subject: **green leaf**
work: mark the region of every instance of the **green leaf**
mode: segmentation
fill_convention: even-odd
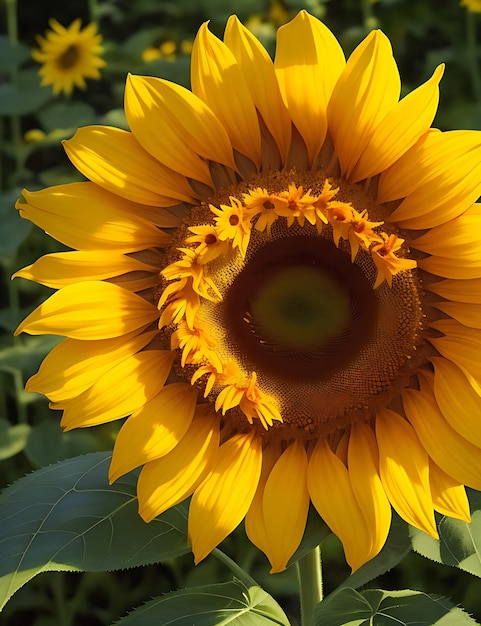
[[[0,59],[2,59],[2,72],[10,72],[29,59],[30,59],[30,49],[25,45],[18,42],[14,44],[7,35],[0,35]]]
[[[34,467],[43,467],[63,459],[88,453],[111,449],[111,445],[107,447],[101,441],[97,435],[97,431],[90,429],[77,429],[64,433],[55,417],[51,420],[43,420],[31,428],[24,454]]]
[[[25,447],[30,431],[30,427],[25,424],[21,424],[11,425],[10,422],[5,419],[0,419],[0,460],[4,460],[12,457],[22,451]]]
[[[414,528],[410,529],[411,538],[413,549],[423,556],[434,561],[459,568],[481,578],[481,493],[468,489],[467,491],[470,502],[472,519],[471,524],[445,516],[437,516],[437,522],[439,541]]]
[[[80,126],[84,126],[93,123],[95,116],[95,111],[91,106],[83,102],[67,101],[69,102],[58,102],[54,103],[40,112],[38,117],[44,130],[48,132],[60,129],[75,129]]]
[[[0,85],[0,115],[23,115],[35,112],[52,97],[52,90],[48,87],[41,87],[39,77],[37,71],[32,69],[26,69],[18,72],[16,83],[7,83]]]
[[[13,256],[32,228],[32,223],[21,218],[15,208],[15,203],[21,193],[21,188],[15,188],[4,193],[0,194],[0,218],[2,226],[0,229],[0,257],[3,263],[7,262],[11,264]]]
[[[454,607],[448,599],[410,590],[394,591],[366,590],[361,593],[351,588],[345,588],[330,595],[316,607],[314,619],[314,626],[461,626],[472,626],[477,623],[458,607]]]
[[[195,626],[218,626],[222,625],[237,626],[290,626],[287,618],[275,600],[259,587],[255,586],[248,588],[236,580],[228,583],[215,584],[177,591],[153,600],[135,610],[126,617],[117,622],[118,626],[182,626],[186,624],[195,624]]]
[[[18,340],[15,345],[11,347],[3,349],[0,354],[0,370],[5,369],[16,369],[22,372],[24,379],[26,379],[36,371],[45,356],[62,338],[50,335],[43,336],[23,336],[21,344]],[[20,319],[16,321],[14,328],[19,324]],[[28,394],[32,396],[35,394]]]
[[[338,588],[349,587],[356,589],[388,571],[398,564],[412,549],[408,524],[393,512],[393,516],[390,531],[385,544],[379,554],[349,576]]]
[[[186,504],[174,507],[148,524],[144,523],[137,513],[136,484],[136,473],[130,473],[109,487],[107,475],[111,455],[104,451],[70,459],[37,471],[19,480],[5,490],[0,498],[0,610],[15,591],[41,571],[100,571],[122,569],[154,563],[190,552],[187,542],[187,515]]]

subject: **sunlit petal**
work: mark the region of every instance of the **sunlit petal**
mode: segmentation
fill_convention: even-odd
[[[190,506],[188,531],[196,563],[201,560],[233,530],[245,516],[252,502],[260,476],[262,460],[262,451],[261,440],[252,433],[236,435],[221,445],[211,472],[195,491]]]
[[[193,93],[206,103],[218,118],[226,130],[234,149],[247,156],[258,166],[260,165],[261,146],[260,141],[260,133],[254,101],[240,67],[234,55],[229,48],[209,31],[206,23],[201,26],[194,42],[191,63],[191,80]],[[231,96],[226,98],[226,93]]]
[[[400,79],[398,69],[393,57],[390,42],[381,31],[373,31],[361,42],[348,59],[346,66],[335,86],[329,103],[328,112],[329,129],[332,136],[343,174],[349,177],[362,154],[368,145],[376,129],[398,102],[400,93]],[[350,106],[345,105],[350,101]]]
[[[438,537],[434,516],[429,480],[429,471],[428,456],[423,446],[417,436],[417,431],[404,419],[399,414],[385,408],[376,416],[376,435],[379,447],[380,463],[380,474],[383,486],[392,505],[403,519],[434,537]]]
[[[300,11],[294,20],[278,29],[275,62],[275,70],[283,98],[293,122],[299,131],[307,147],[309,157],[312,162],[323,145],[327,132],[327,106],[335,84],[345,65],[344,53],[330,30],[320,22],[305,11]]]
[[[309,495],[307,487],[307,457],[302,443],[298,441],[287,448],[275,464],[269,475],[264,489],[263,502],[263,515],[266,531],[269,537],[269,545],[270,549],[268,556],[272,566],[271,573],[282,571],[286,568],[289,559],[297,548],[304,533],[309,505]]]
[[[146,464],[139,475],[138,484],[139,513],[146,522],[151,521],[156,516],[190,496],[212,468],[217,454],[219,443],[219,416],[207,405],[201,405],[197,410],[198,415],[183,438],[171,452],[160,458]]]
[[[30,314],[17,328],[16,333],[26,332],[30,334],[56,334],[78,339],[96,340],[117,337],[141,328],[158,319],[159,313],[157,308],[139,296],[115,285],[100,281],[84,281],[67,286],[55,293]],[[115,309],[115,317],[111,316]]]
[[[192,421],[196,405],[197,393],[193,387],[185,383],[173,383],[162,388],[159,393],[133,413],[122,426],[116,438],[109,474],[110,482],[138,466],[148,463],[168,453],[177,446],[187,431]]]
[[[434,395],[413,390],[405,390],[402,396],[407,417],[415,429],[422,445],[434,462],[453,478],[463,484],[477,489],[481,489],[481,467],[479,463],[480,453],[480,448],[462,437],[451,427],[439,409]]]

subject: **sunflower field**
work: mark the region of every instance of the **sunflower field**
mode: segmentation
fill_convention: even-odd
[[[481,196],[481,0],[337,0],[87,0],[80,2],[0,0],[0,626],[369,626],[468,626],[481,623]]]

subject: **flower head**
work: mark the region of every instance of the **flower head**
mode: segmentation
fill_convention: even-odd
[[[81,19],[76,19],[66,29],[53,18],[49,22],[51,30],[46,32],[45,37],[37,36],[39,50],[32,50],[32,55],[35,60],[43,65],[38,72],[42,78],[42,85],[52,85],[55,95],[62,91],[69,96],[72,92],[75,85],[84,90],[86,87],[85,78],[100,79],[99,68],[104,67],[106,63],[100,56],[103,50],[101,45],[102,37],[97,32],[97,25],[93,22],[81,30]]]
[[[460,0],[460,6],[462,6],[466,7],[468,11],[475,13],[477,13],[481,12],[481,0]]]
[[[371,32],[347,60],[334,36],[323,24],[304,11],[278,31],[275,62],[234,16],[228,20],[223,42],[202,25],[192,50],[192,91],[158,78],[129,76],[124,104],[131,132],[100,126],[83,128],[64,144],[70,160],[90,181],[25,193],[17,205],[22,215],[74,250],[45,256],[16,274],[59,290],[22,322],[17,332],[65,335],[27,384],[27,389],[44,393],[62,413],[65,430],[125,418],[114,447],[110,480],[141,466],[138,486],[140,514],[147,522],[190,495],[189,536],[198,563],[245,518],[248,537],[269,557],[273,572],[284,570],[303,537],[310,503],[342,541],[348,562],[355,570],[382,550],[390,527],[392,507],[407,522],[436,537],[435,511],[469,521],[465,485],[481,489],[481,384],[480,351],[481,209],[474,203],[481,192],[481,132],[473,131],[440,132],[430,128],[437,108],[441,66],[428,81],[400,100],[400,78],[388,39],[379,31]]]

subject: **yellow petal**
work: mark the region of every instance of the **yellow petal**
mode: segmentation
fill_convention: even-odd
[[[26,386],[26,391],[42,393],[54,402],[64,401],[78,396],[91,386],[109,369],[145,347],[156,335],[157,331],[139,334],[135,332],[117,338],[92,341],[85,341],[74,339],[67,339],[56,345],[44,359],[37,373],[28,380]]]
[[[424,234],[415,240],[410,242],[410,246],[428,253],[432,255],[438,255],[442,257],[467,258],[474,260],[481,259],[481,244],[478,233],[481,231],[481,205],[474,204],[462,214],[457,217],[429,230]]]
[[[460,280],[443,280],[426,286],[427,289],[449,300],[468,303],[481,304],[481,278],[476,279]]]
[[[228,47],[208,30],[206,22],[200,28],[194,41],[191,60],[191,75],[192,91],[209,106],[226,130],[234,149],[249,157],[258,168],[260,166],[261,146],[260,130],[256,111],[252,97],[240,68],[233,54]]]
[[[370,557],[371,541],[371,532],[367,527],[357,500],[353,492],[348,470],[342,461],[334,454],[325,440],[320,439],[313,451],[308,465],[308,488],[312,502],[321,517],[342,542],[346,559],[353,570],[359,569]]]
[[[439,99],[439,84],[444,71],[444,65],[440,65],[429,80],[405,97],[389,111],[375,129],[367,146],[353,170],[351,180],[355,182],[378,174],[388,168],[408,150],[429,128],[435,116]]]
[[[323,145],[327,131],[327,106],[335,84],[345,66],[344,54],[338,42],[330,30],[318,20],[302,9],[293,20],[278,29],[275,62],[275,71],[282,95],[292,120],[306,144],[310,161],[313,161]]]
[[[272,550],[270,546],[270,538],[265,525],[263,510],[263,505],[264,489],[272,468],[279,458],[281,454],[280,446],[275,443],[272,443],[263,449],[261,474],[256,492],[245,518],[245,529],[250,541],[267,555],[271,554]]]
[[[116,250],[120,252],[130,252],[165,245],[170,241],[170,237],[151,224],[138,217],[137,205],[106,191],[92,183],[70,183],[70,184],[55,186],[36,192],[23,191],[26,202],[18,201],[16,205],[22,217],[30,220],[60,242],[67,246],[81,250]]]
[[[132,133],[116,128],[104,126],[86,126],[78,129],[72,139],[62,142],[67,154],[75,167],[92,182],[124,198],[138,203],[160,207],[171,206],[181,201],[192,202],[194,194],[185,177],[159,162],[144,150]]]
[[[394,199],[405,198],[389,218],[390,222],[402,222],[404,227],[418,229],[430,228],[442,224],[466,211],[476,200],[481,192],[481,131],[449,131],[441,133],[429,133],[426,138],[418,142],[409,150],[389,169],[381,174],[378,192],[378,201],[383,202]]]
[[[399,414],[384,408],[376,417],[376,435],[379,449],[380,465],[380,475],[386,493],[392,505],[404,520],[434,537],[438,537],[434,516],[429,480],[429,471],[428,456],[425,449],[417,437],[415,429],[404,419]]]
[[[166,80],[144,76],[129,76],[126,94],[127,120],[132,116],[141,135],[132,127],[139,140],[159,161],[188,176],[199,179],[199,168],[204,172],[202,180],[209,184],[210,177],[203,161],[215,161],[236,169],[231,143],[224,128],[210,108],[199,98],[186,88]]]
[[[481,329],[481,308],[479,304],[473,304],[453,302],[436,302],[431,305],[435,307],[461,323],[472,328]]]
[[[159,268],[148,265],[130,256],[122,255],[113,251],[98,250],[96,251],[84,251],[66,252],[50,254],[40,257],[35,263],[24,268],[15,273],[11,278],[20,277],[34,281],[52,288],[58,289],[76,282],[107,279],[131,272],[140,271],[158,275]]]
[[[212,187],[212,181],[207,160],[203,159],[189,143],[189,135],[183,132],[183,124],[188,123],[188,119],[196,121],[198,117],[190,102],[186,100],[176,90],[169,88],[169,83],[158,78],[128,75],[125,91],[125,110],[128,122],[136,139],[143,148],[162,164],[184,176],[201,181]],[[171,108],[173,101],[176,106],[180,106],[187,119],[178,117],[177,108]]]
[[[284,162],[288,155],[291,137],[291,119],[283,102],[272,61],[265,49],[248,29],[243,26],[236,16],[231,16],[227,23],[224,36],[224,42],[234,55],[245,80],[255,106],[262,117],[268,129],[274,138]]]
[[[481,450],[456,432],[448,423],[440,411],[435,398],[431,393],[412,390],[405,390],[402,395],[403,403],[406,414],[414,428],[423,446],[429,455],[440,468],[458,482],[479,490],[481,486],[481,466],[479,462]]]
[[[265,486],[263,498],[263,515],[266,531],[269,537],[269,545],[270,551],[267,555],[272,566],[271,573],[283,571],[286,567],[288,561],[299,545],[304,533],[309,505],[309,495],[307,487],[307,457],[302,442],[296,441],[286,449],[275,464],[270,473]]]
[[[30,314],[19,326],[15,332],[16,336],[23,331],[33,335],[42,334],[56,334],[78,339],[96,340],[121,336],[154,322],[160,316],[157,307],[135,294],[112,284],[100,281],[86,281],[67,286],[55,293]]]
[[[351,55],[333,91],[328,108],[328,116],[329,128],[339,160],[342,172],[345,176],[349,177],[362,154],[366,148],[375,130],[385,117],[398,102],[400,93],[400,76],[392,52],[391,45],[387,37],[380,31],[372,31],[358,46]]]
[[[383,486],[379,472],[379,451],[374,433],[370,427],[360,422],[352,426],[349,442],[348,455],[348,467],[350,480],[353,492],[366,523],[370,545],[368,553],[370,559],[377,555],[384,545],[390,528],[391,520],[391,506]]]
[[[443,356],[457,364],[463,371],[465,370],[481,384],[481,361],[479,357],[481,353],[481,330],[467,327],[454,320],[439,320],[430,324],[431,327],[442,332],[445,336],[435,338],[428,337],[428,339]]]
[[[121,428],[116,437],[109,473],[109,479],[111,483],[129,471],[167,454],[176,446],[184,436],[192,421],[196,404],[197,390],[187,383],[174,383],[165,386],[160,392],[129,417]]]
[[[451,279],[471,280],[481,278],[481,260],[478,264],[470,258],[448,258],[436,256],[432,256],[424,259],[418,260],[418,266],[422,269],[435,275]]]
[[[430,459],[429,468],[430,482],[434,509],[443,514],[469,523],[471,520],[469,504],[464,486],[447,474]]]
[[[64,409],[61,425],[66,431],[78,427],[85,427],[101,424],[127,416],[143,406],[161,390],[170,372],[174,355],[171,351],[161,350],[146,350],[128,357],[107,371],[96,383],[75,399],[59,403],[53,407]]]
[[[115,277],[113,277],[108,281],[125,289],[138,293],[142,292],[145,290],[154,290],[158,285],[158,276],[152,273],[142,272],[130,272],[130,273]]]
[[[140,473],[137,486],[139,505],[139,514],[147,523],[166,510],[182,501],[191,495],[210,470],[215,460],[219,445],[219,416],[212,410],[210,405],[202,405],[197,408],[196,417],[187,432],[176,447],[166,455],[145,465]]]
[[[262,447],[261,440],[252,430],[251,433],[235,435],[220,446],[216,460],[211,472],[195,491],[190,504],[188,530],[196,564],[206,557],[229,533],[233,531],[245,516],[250,506],[256,490],[260,476],[262,460]]]

